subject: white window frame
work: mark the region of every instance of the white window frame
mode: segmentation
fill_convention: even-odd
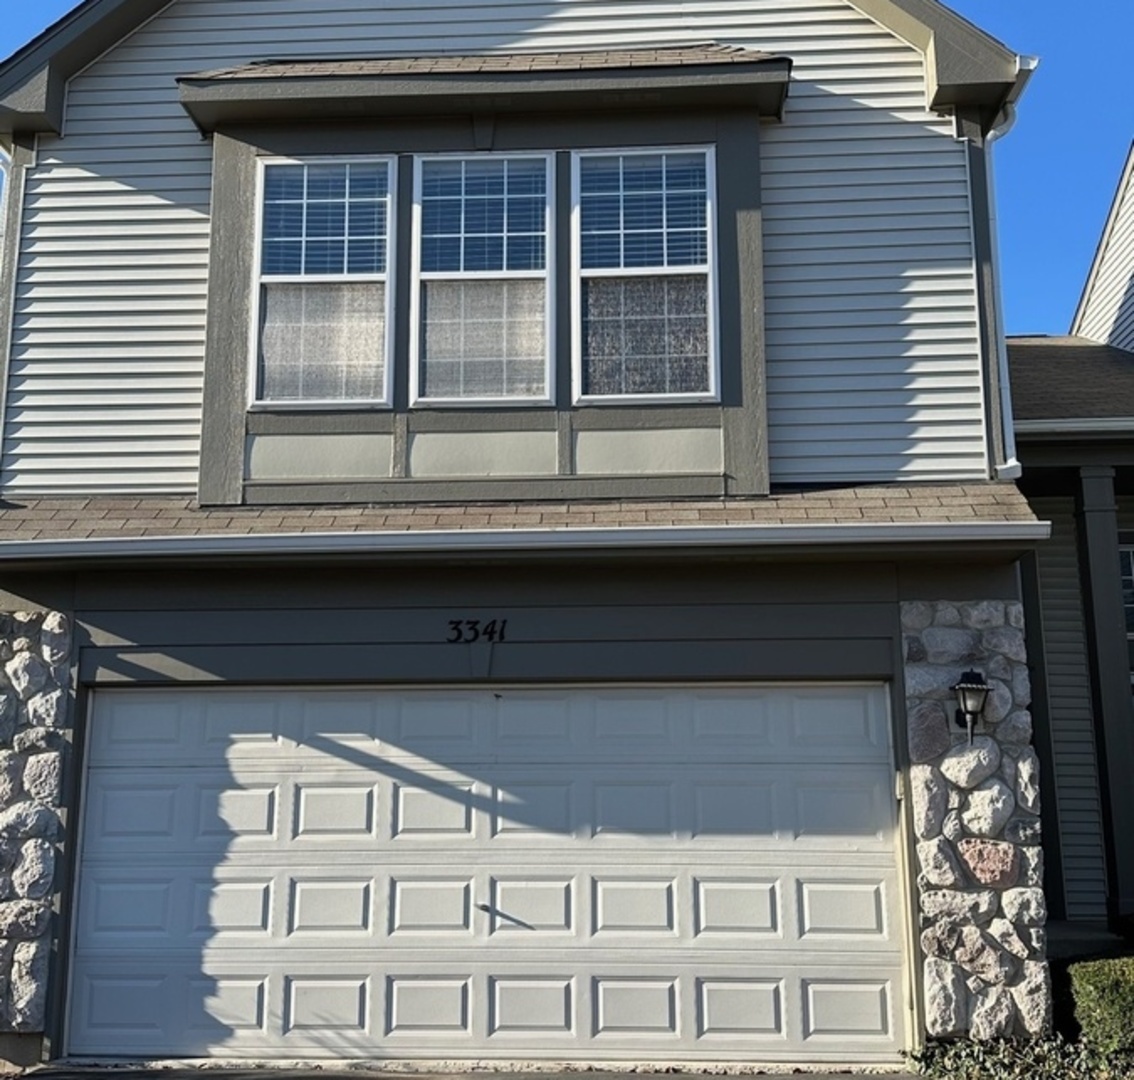
[[[716,402],[720,400],[719,321],[715,145],[699,145],[599,147],[571,151],[571,237],[572,397],[575,405],[623,405],[676,404],[696,402]],[[583,359],[582,296],[584,276],[617,278],[702,275],[707,276],[707,298],[709,389],[703,392],[679,393],[600,395],[583,393]],[[669,153],[704,153],[706,162],[706,195],[707,267],[650,267],[582,269],[581,202],[581,160],[591,156],[654,156]]]
[[[453,407],[484,407],[530,408],[555,405],[556,280],[555,209],[556,205],[554,151],[466,152],[414,154],[410,290],[409,401],[410,408]],[[421,388],[422,346],[421,306],[422,282],[431,280],[464,281],[544,280],[545,285],[545,329],[544,371],[545,393],[539,396],[424,397]],[[545,237],[545,266],[543,271],[499,271],[425,272],[421,270],[422,228],[422,176],[425,162],[443,160],[472,161],[491,158],[542,160],[546,166]]]
[[[398,238],[396,234],[398,165],[396,156],[388,154],[360,155],[316,155],[300,157],[263,156],[257,159],[255,230],[249,337],[248,411],[340,411],[352,409],[389,409],[393,407],[394,336],[394,311],[395,273]],[[384,318],[385,334],[382,396],[378,398],[318,398],[283,401],[266,400],[259,397],[261,378],[260,324],[264,284],[314,284],[346,282],[384,283]],[[262,269],[264,234],[264,200],[266,168],[273,165],[351,164],[385,163],[388,172],[386,272],[379,274],[263,274]]]

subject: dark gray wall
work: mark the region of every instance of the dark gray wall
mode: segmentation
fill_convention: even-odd
[[[106,571],[41,579],[32,590],[10,583],[30,603],[40,594],[54,604],[71,594],[78,633],[81,684],[407,682],[893,678],[897,667],[899,599],[1014,598],[1018,585],[1010,562],[977,562],[943,571],[938,561],[782,564],[723,559],[708,563],[686,559],[650,559],[638,553],[624,560],[481,563],[353,564],[337,569],[296,568]],[[506,643],[447,644],[451,619],[509,620]]]
[[[663,558],[629,550],[619,558],[554,558],[355,562],[332,567],[303,564],[248,567],[93,569],[77,573],[0,575],[0,597],[10,608],[61,607],[74,617],[79,668],[73,742],[65,780],[64,821],[75,822],[81,794],[85,722],[91,694],[100,686],[197,684],[453,684],[547,682],[890,680],[893,715],[900,726],[904,708],[900,599],[1017,598],[1017,575],[1008,556],[962,561],[955,551],[903,561],[783,562],[696,554]],[[450,620],[508,620],[505,643],[449,644]],[[67,942],[76,846],[67,840],[58,885],[57,942]],[[46,1053],[60,1044],[65,1006],[65,973],[53,975]],[[897,763],[905,766],[905,739],[895,735]],[[67,949],[60,947],[57,960],[65,968]]]

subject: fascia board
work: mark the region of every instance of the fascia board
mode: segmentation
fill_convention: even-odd
[[[780,118],[792,67],[790,58],[769,58],[742,65],[682,65],[605,71],[480,73],[467,75],[353,76],[257,78],[239,79],[186,76],[179,79],[180,102],[202,131],[211,132],[224,124],[324,118],[343,119],[361,115],[430,115],[468,110],[472,105],[496,112],[602,109],[624,99],[628,106],[656,108],[694,104],[755,108],[763,117]]]
[[[1121,177],[1111,204],[1109,213],[1082,293],[1077,306],[1069,333],[1073,336],[1085,336],[1081,329],[1091,297],[1123,205],[1127,197],[1134,199],[1134,142],[1132,142]]]
[[[573,552],[672,551],[683,549],[807,550],[841,548],[857,551],[896,547],[986,544],[1030,546],[1051,536],[1049,522],[1035,520],[1015,522],[904,522],[880,524],[749,525],[696,528],[676,526],[637,528],[570,528],[482,530],[446,530],[387,533],[312,533],[257,535],[212,535],[0,542],[0,564],[36,562],[263,557],[317,557],[413,554],[489,554],[524,553],[569,554]]]

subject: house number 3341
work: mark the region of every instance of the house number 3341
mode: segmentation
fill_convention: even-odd
[[[453,644],[469,644],[481,641],[493,643],[506,641],[508,619],[493,619],[487,622],[474,619],[448,620],[449,632],[445,642]]]

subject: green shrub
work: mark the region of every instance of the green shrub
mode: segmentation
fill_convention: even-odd
[[[1007,1039],[982,1042],[963,1040],[930,1043],[925,1051],[910,1056],[919,1074],[944,1080],[1131,1080],[1134,1076],[1134,1055],[1106,1052],[1087,1043],[1069,1043],[1057,1036],[1049,1039]]]
[[[1069,970],[1076,1020],[1081,1030],[1083,1040],[1105,1051],[1121,1051],[1134,1052],[1134,956],[1097,960],[1069,965]]]

